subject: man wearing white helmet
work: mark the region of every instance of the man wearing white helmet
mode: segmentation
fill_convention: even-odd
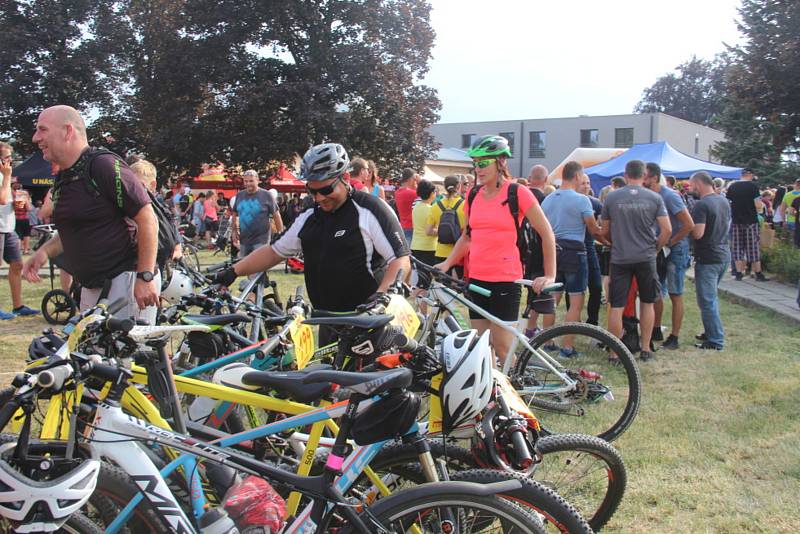
[[[265,246],[254,251],[231,268],[218,274],[215,281],[228,286],[239,276],[251,274],[267,269],[302,251],[305,262],[304,274],[310,301],[315,308],[336,311],[351,311],[375,295],[386,291],[400,269],[407,273],[410,269],[409,250],[397,217],[388,205],[379,198],[362,191],[354,191],[345,176],[349,163],[348,155],[340,144],[328,143],[311,147],[302,160],[300,179],[306,181],[307,192],[316,202],[315,207],[300,214],[286,233],[271,246]]]
[[[243,176],[245,189],[237,193],[232,204],[232,243],[239,248],[241,258],[245,257],[254,250],[268,244],[270,240],[270,218],[275,221],[276,231],[279,233],[283,231],[283,225],[274,196],[269,192],[259,187],[258,173],[254,170],[246,170]]]

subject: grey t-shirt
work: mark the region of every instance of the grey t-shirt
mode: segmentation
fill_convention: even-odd
[[[672,228],[672,237],[681,229],[682,225],[677,216],[681,212],[686,208],[684,201],[678,193],[666,186],[661,186],[659,193],[665,204]]]
[[[270,216],[277,211],[277,206],[271,194],[263,189],[259,188],[252,194],[244,190],[237,193],[233,208],[239,219],[240,244],[248,246],[259,244],[268,243],[270,236]]]
[[[602,213],[602,220],[611,221],[611,264],[630,264],[650,261],[656,258],[657,225],[656,218],[667,214],[664,202],[659,194],[638,185],[629,185],[610,193],[606,198]]]
[[[692,214],[695,224],[706,224],[703,236],[695,242],[694,252],[697,263],[706,264],[718,264],[730,261],[730,252],[728,239],[731,220],[731,210],[729,202],[718,194],[713,194],[703,197],[694,204]]]

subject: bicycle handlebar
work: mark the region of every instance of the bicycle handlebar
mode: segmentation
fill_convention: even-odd
[[[475,284],[468,284],[466,288],[467,289],[473,292],[486,297],[491,297],[492,293],[491,291],[482,287],[474,285]]]
[[[128,301],[126,298],[123,297],[116,300],[107,307],[107,311],[109,315],[114,315],[127,305]]]

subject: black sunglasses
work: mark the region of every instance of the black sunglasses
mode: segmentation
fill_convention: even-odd
[[[326,186],[319,188],[312,188],[306,183],[306,188],[309,194],[313,197],[317,195],[328,196],[332,194],[334,190],[338,183],[342,181],[342,177],[340,176],[330,184]]]

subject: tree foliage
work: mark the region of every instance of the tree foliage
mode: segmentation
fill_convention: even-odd
[[[434,141],[425,129],[438,118],[439,102],[435,91],[418,83],[426,71],[434,36],[429,20],[430,8],[427,0],[286,0],[278,3],[249,0],[122,0],[111,3],[100,0],[65,0],[62,20],[46,13],[45,2],[13,2],[14,9],[4,6],[1,17],[10,12],[19,19],[21,29],[12,49],[2,49],[2,62],[40,85],[42,77],[52,81],[53,89],[33,88],[25,99],[14,94],[23,77],[19,74],[4,86],[5,119],[0,118],[0,129],[21,138],[30,136],[32,119],[45,106],[63,102],[93,112],[92,134],[115,151],[139,151],[167,171],[196,170],[201,163],[218,159],[229,165],[264,167],[275,160],[289,160],[315,143],[339,141],[353,153],[370,157],[394,171],[407,164],[418,165],[433,151]],[[79,48],[60,47],[55,38],[39,42],[29,37],[36,28],[62,26]]]
[[[721,112],[721,97],[724,92],[724,83],[726,64],[724,57],[719,55],[714,61],[706,61],[693,56],[690,60],[676,67],[675,72],[669,73],[661,77],[651,86],[644,91],[641,99],[633,111],[639,113],[661,112],[703,125],[712,125]]]

